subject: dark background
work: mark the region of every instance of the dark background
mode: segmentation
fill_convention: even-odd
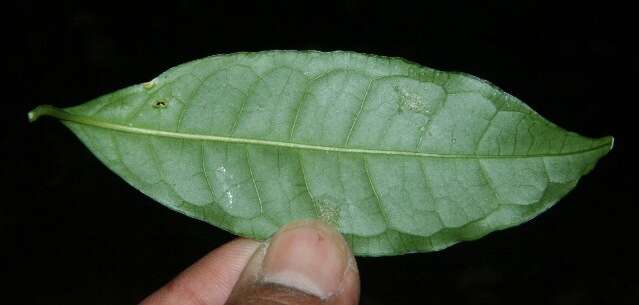
[[[213,54],[278,49],[348,50],[400,57],[437,69],[462,71],[487,79],[526,102],[543,116],[565,128],[593,137],[615,135],[615,149],[558,205],[528,223],[438,252],[394,257],[357,259],[362,273],[362,304],[639,304],[637,202],[632,186],[634,132],[638,58],[629,44],[638,37],[631,10],[613,1],[567,4],[526,1],[441,1],[419,4],[391,1],[379,5],[368,1],[274,3],[268,0],[258,4],[238,0],[228,3],[174,1],[170,3],[105,2],[96,6],[80,1],[22,2],[8,6],[5,30],[5,78],[1,136],[2,150],[0,214],[2,241],[0,272],[8,284],[2,284],[2,304],[134,304],[206,253],[234,237],[217,228],[168,210],[135,190],[103,166],[68,130],[52,119],[28,125],[25,113],[38,104],[76,105],[103,94],[150,79],[172,66]]]

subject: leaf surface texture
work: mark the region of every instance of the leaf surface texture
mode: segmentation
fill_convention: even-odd
[[[213,56],[174,67],[149,82],[123,89],[78,106],[64,109],[42,106],[29,113],[32,120],[44,114],[60,118],[103,163],[140,191],[172,209],[249,238],[264,239],[292,220],[318,217],[339,227],[356,255],[388,255],[439,250],[460,241],[475,239],[488,233],[525,222],[556,203],[612,148],[612,138],[590,139],[562,129],[541,117],[520,101],[488,83],[466,74],[435,71],[400,59],[345,52],[274,51]]]

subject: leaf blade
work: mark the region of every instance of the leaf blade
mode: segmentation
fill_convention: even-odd
[[[30,118],[45,114],[62,119],[104,163],[138,189],[171,208],[244,236],[265,239],[285,223],[298,218],[320,217],[334,223],[346,237],[357,255],[383,255],[440,249],[461,240],[475,239],[489,232],[524,222],[554,204],[611,148],[612,138],[588,139],[563,130],[539,116],[521,102],[486,83],[465,75],[440,72],[398,60],[348,53],[265,52],[212,57],[173,68],[151,82],[130,87],[82,105],[64,110],[48,107],[35,109]]]

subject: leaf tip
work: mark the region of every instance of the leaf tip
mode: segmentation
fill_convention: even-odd
[[[613,149],[615,140],[613,136],[609,136],[605,138],[608,140],[608,141],[610,145],[608,149],[608,151],[611,151]]]
[[[30,123],[34,122],[39,118],[40,114],[40,113],[36,111],[38,109],[31,110],[33,111],[28,112],[28,119]]]
[[[39,119],[42,115],[47,115],[53,107],[49,105],[40,105],[35,108],[28,113],[28,118],[29,122],[34,122]]]

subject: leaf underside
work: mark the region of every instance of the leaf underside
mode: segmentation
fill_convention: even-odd
[[[525,222],[551,206],[576,185],[579,178],[593,168],[597,160],[612,148],[612,138],[590,139],[562,129],[542,118],[520,101],[484,81],[464,74],[441,72],[398,59],[344,52],[275,51],[214,56],[174,67],[149,82],[125,88],[76,107],[61,109],[42,105],[29,114],[32,121],[45,114],[61,119],[103,163],[140,191],[172,209],[248,238],[265,239],[285,224],[297,219],[320,218],[335,225],[344,235],[356,255],[388,255],[439,250],[463,240],[473,240],[488,233]]]

